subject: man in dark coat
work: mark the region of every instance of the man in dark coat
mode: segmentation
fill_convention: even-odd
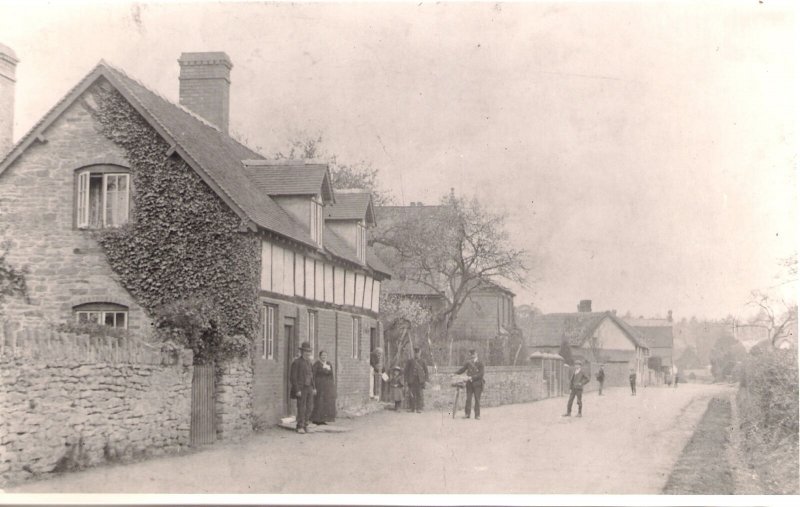
[[[596,377],[599,383],[599,395],[603,396],[603,388],[605,377],[605,375],[603,365],[601,365],[597,374]]]
[[[632,397],[636,395],[636,388],[637,376],[635,370],[632,368],[630,368],[629,379],[631,390]]]
[[[414,358],[407,360],[404,371],[405,380],[410,392],[410,400],[409,411],[414,412],[421,413],[424,405],[423,391],[428,378],[428,370],[426,364],[421,358],[421,351],[418,347],[414,347]]]
[[[480,400],[484,384],[484,364],[478,360],[478,356],[475,349],[469,350],[470,358],[456,373],[460,375],[466,372],[469,378],[466,382],[465,418],[470,418],[472,405],[472,398],[475,397],[475,419],[480,420]]]
[[[562,416],[567,417],[571,416],[571,412],[574,398],[577,398],[578,412],[577,417],[582,417],[582,394],[584,385],[590,381],[586,373],[582,371],[582,362],[578,359],[575,363],[575,369],[570,378],[570,394],[567,406],[567,412]]]
[[[301,355],[292,362],[290,370],[291,397],[297,400],[296,432],[303,434],[306,433],[308,428],[308,422],[313,410],[313,402],[316,392],[313,371],[313,365],[311,359],[312,350],[309,342],[303,342],[300,347]]]

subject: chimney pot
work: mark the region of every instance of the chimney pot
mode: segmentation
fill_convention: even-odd
[[[185,107],[220,129],[223,133],[228,133],[229,123],[229,103],[230,71],[233,66],[231,60],[225,52],[191,52],[182,53],[178,61],[180,68],[180,74],[179,103]]]
[[[18,60],[14,51],[0,42],[0,160],[11,150],[13,142],[13,125],[15,98],[16,67]]]
[[[591,305],[592,301],[590,300],[581,300],[578,305],[578,312],[582,312],[583,313],[592,311]]]

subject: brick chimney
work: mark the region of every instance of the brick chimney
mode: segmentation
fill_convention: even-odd
[[[191,53],[182,53],[178,61],[180,66],[180,74],[179,103],[185,107],[220,129],[224,133],[228,133],[229,121],[229,97],[231,61],[227,54],[223,52],[193,52]]]
[[[578,312],[582,312],[583,313],[592,311],[591,305],[592,301],[590,300],[581,300],[578,305]]]
[[[13,130],[16,72],[16,67],[18,60],[14,51],[0,42],[0,160],[9,152],[13,144]]]

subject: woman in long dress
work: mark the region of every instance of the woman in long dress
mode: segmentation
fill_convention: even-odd
[[[315,424],[323,424],[335,421],[336,411],[336,387],[334,379],[333,366],[327,359],[327,352],[323,350],[319,352],[319,359],[313,366],[313,374],[317,393],[314,400],[314,408],[310,419]]]

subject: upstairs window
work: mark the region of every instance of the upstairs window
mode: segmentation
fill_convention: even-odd
[[[110,303],[88,303],[72,308],[75,314],[76,320],[79,324],[94,324],[117,328],[127,329],[128,325],[128,308],[122,305]]]
[[[321,200],[318,195],[311,200],[310,207],[310,234],[312,239],[318,246],[322,246],[322,229],[324,221],[323,220],[323,208]]]
[[[78,172],[77,177],[76,222],[79,228],[97,229],[115,227],[128,223],[130,204],[130,174],[123,172],[119,172],[119,168],[107,166],[97,166]]]
[[[356,250],[358,258],[361,262],[366,263],[366,246],[367,242],[366,237],[366,228],[363,223],[358,223],[356,231]]]

